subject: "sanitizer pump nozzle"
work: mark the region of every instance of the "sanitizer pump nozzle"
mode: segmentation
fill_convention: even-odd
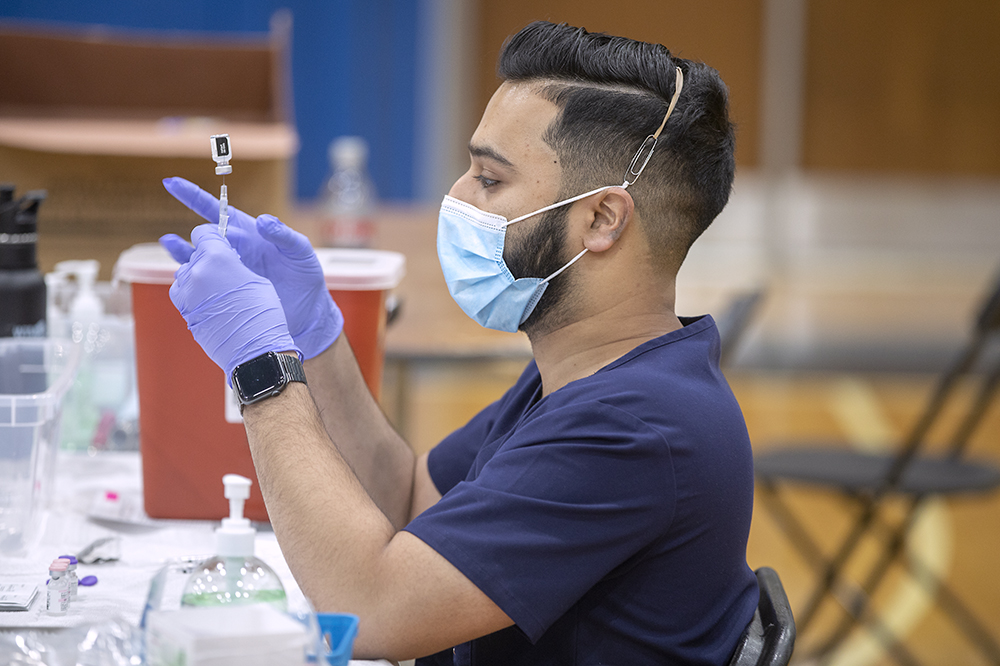
[[[221,520],[221,526],[215,531],[216,551],[215,556],[199,564],[186,583],[181,602],[183,606],[202,606],[267,602],[283,610],[287,610],[287,597],[280,579],[268,565],[254,556],[254,545],[256,533],[249,520],[244,517],[244,503],[250,496],[251,480],[235,474],[227,474],[223,477],[224,493],[230,504],[230,516]]]
[[[225,497],[229,500],[230,508],[230,517],[222,519],[222,524],[216,531],[216,547],[217,555],[225,557],[245,557],[254,555],[254,542],[256,533],[249,520],[243,516],[244,502],[249,498],[251,481],[244,477],[234,474],[226,474],[223,478]]]

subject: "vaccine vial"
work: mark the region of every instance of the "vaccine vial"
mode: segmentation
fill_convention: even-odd
[[[46,612],[52,616],[61,616],[67,614],[69,603],[69,593],[66,561],[55,560],[49,567],[49,574],[50,578],[47,586],[46,599]]]
[[[78,562],[76,557],[71,555],[60,555],[58,559],[67,563],[67,585],[69,590],[70,600],[72,602],[77,600],[78,596],[79,581],[77,571],[77,566]]]
[[[226,175],[232,173],[232,168],[229,162],[232,157],[229,134],[220,134],[210,136],[213,160],[217,163],[216,172],[217,175]]]

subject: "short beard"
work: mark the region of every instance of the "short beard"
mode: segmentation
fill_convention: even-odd
[[[546,278],[564,266],[568,260],[564,255],[567,233],[566,220],[571,206],[563,206],[546,212],[532,230],[515,240],[516,247],[505,245],[505,260],[509,269],[515,278],[531,277]],[[559,326],[567,314],[564,299],[569,283],[565,274],[551,281],[530,315],[518,328],[529,335],[545,333]]]

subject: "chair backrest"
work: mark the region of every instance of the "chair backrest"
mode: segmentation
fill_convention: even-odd
[[[964,378],[976,375],[978,361],[989,356],[985,352],[995,340],[994,334],[1000,330],[1000,275],[991,290],[984,300],[968,341],[949,368],[941,376],[924,410],[907,435],[895,459],[874,494],[877,499],[897,486],[906,468],[926,442],[930,432]],[[947,455],[953,459],[961,457],[970,439],[986,412],[1000,385],[1000,361],[993,359],[980,374],[978,388],[950,438]]]
[[[736,295],[731,301],[725,312],[717,322],[721,342],[720,365],[725,366],[737,349],[757,310],[763,299],[765,288],[759,288]]]
[[[981,310],[977,323],[977,327],[982,333],[995,332],[1000,329],[1000,275],[998,275],[995,282],[992,293],[986,300]]]
[[[760,598],[757,609],[752,620],[744,632],[730,661],[728,666],[784,666],[788,664],[793,653],[796,631],[793,615],[785,591],[777,573],[769,567],[760,567],[756,572],[760,594]]]

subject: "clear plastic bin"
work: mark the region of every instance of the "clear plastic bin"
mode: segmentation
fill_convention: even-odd
[[[63,397],[73,383],[79,362],[79,348],[70,341],[39,338],[1,338],[0,343],[0,556],[15,556],[24,554],[38,535],[41,519],[40,511],[48,505],[52,495]]]

